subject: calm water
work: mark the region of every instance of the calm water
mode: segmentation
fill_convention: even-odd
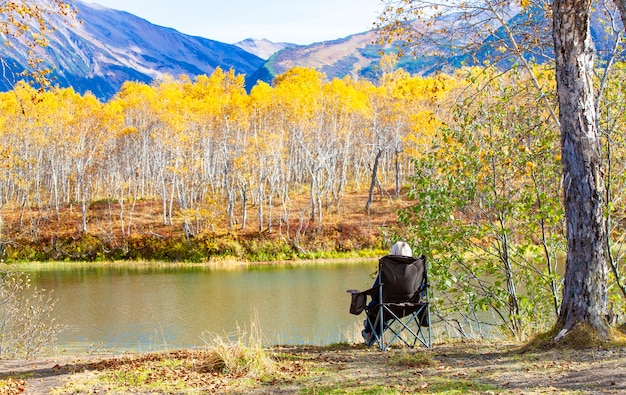
[[[347,289],[365,289],[370,285],[369,275],[376,262],[364,264],[343,264],[254,269],[245,271],[212,271],[202,268],[153,268],[113,266],[95,267],[66,266],[29,271],[34,286],[53,291],[53,297],[58,300],[55,310],[56,320],[66,328],[59,337],[58,348],[81,351],[91,348],[122,350],[152,350],[201,346],[203,333],[213,333],[223,337],[236,332],[238,327],[248,331],[252,321],[258,323],[269,344],[326,344],[346,340],[346,334],[354,324],[362,322],[363,317],[349,314],[349,295]]]

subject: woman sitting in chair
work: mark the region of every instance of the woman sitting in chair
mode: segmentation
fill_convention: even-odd
[[[389,255],[412,257],[412,250],[408,243],[401,241],[397,241],[393,246],[391,250]],[[376,317],[369,317],[364,322],[364,328],[361,333],[363,337],[366,344],[370,347],[376,340],[376,336],[373,334],[372,329],[369,324],[370,321],[375,323]],[[372,299],[368,306],[371,310],[375,306],[380,302],[378,293],[374,293],[372,296]],[[374,288],[380,284],[380,274],[378,274],[373,285]]]

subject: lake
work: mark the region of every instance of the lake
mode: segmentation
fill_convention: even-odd
[[[58,338],[58,349],[79,352],[96,349],[122,351],[147,351],[202,346],[209,333],[225,338],[240,329],[249,332],[252,323],[259,326],[268,344],[309,344],[322,345],[348,340],[346,336],[360,326],[365,316],[349,315],[350,297],[346,289],[366,289],[371,285],[370,274],[377,262],[373,260],[367,263],[321,264],[286,266],[266,266],[237,271],[213,270],[197,266],[169,267],[165,265],[148,266],[105,264],[101,266],[77,264],[43,265],[27,270],[33,285],[40,289],[52,290],[53,298],[58,299],[54,312],[55,319],[65,328]]]

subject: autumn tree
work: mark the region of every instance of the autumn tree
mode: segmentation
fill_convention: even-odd
[[[157,137],[162,123],[157,114],[157,96],[154,88],[146,84],[135,82],[125,82],[111,104],[119,107],[123,117],[123,124],[117,131],[109,171],[115,171],[116,175],[111,184],[113,191],[112,197],[120,204],[120,223],[123,235],[130,236],[133,222],[133,208],[138,199],[145,198],[152,198],[160,194],[162,206],[162,222],[167,224],[167,198],[162,184],[156,180],[162,180],[161,161],[162,151],[158,149]],[[127,201],[130,205],[128,212],[126,208]]]
[[[394,85],[406,78],[407,73],[402,70],[399,70],[394,73],[384,74],[381,79],[380,86],[376,89],[372,89],[369,97],[371,110],[372,114],[369,126],[369,137],[368,146],[370,146],[373,154],[371,169],[371,177],[368,195],[368,199],[365,205],[365,209],[369,213],[373,198],[374,191],[376,187],[380,188],[379,175],[379,167],[384,154],[388,152],[395,151],[396,155],[401,151],[401,142],[397,137],[408,129],[408,118],[405,112],[406,108],[399,98],[394,95]]]
[[[0,282],[0,309],[2,313],[0,353],[16,356],[22,353],[29,357],[39,352],[43,346],[53,343],[59,331],[58,325],[48,325],[48,320],[55,302],[42,292],[37,292],[31,299],[21,296],[28,287],[28,281],[18,273],[3,273]],[[48,70],[38,68],[41,61],[39,49],[47,45],[47,35],[54,30],[54,17],[59,16],[66,18],[74,17],[75,11],[63,0],[53,0],[44,2],[0,0],[0,32],[5,45],[22,48],[31,69],[24,72],[23,76],[29,76],[44,89],[50,84],[46,76]],[[13,152],[4,146],[0,148],[3,162],[8,159],[8,166],[1,166],[0,170],[6,170],[5,174],[10,173],[13,163]],[[14,71],[4,58],[0,58],[0,66],[4,78],[11,86],[16,82],[7,78],[8,74]],[[0,254],[4,255],[4,241],[2,237],[2,218],[0,214]],[[38,161],[40,165],[43,152],[39,143]],[[8,105],[14,110],[19,102]],[[0,193],[0,209],[3,204],[2,193]],[[36,186],[43,182],[43,178],[38,178]],[[25,118],[24,108],[20,109]],[[5,127],[0,136],[4,137]],[[43,174],[37,171],[38,177]]]
[[[280,109],[273,99],[273,89],[267,84],[262,83],[255,86],[250,93],[250,143],[249,152],[251,163],[255,165],[256,188],[258,217],[259,221],[258,230],[262,231],[266,222],[266,229],[271,233],[273,224],[272,212],[274,208],[274,197],[278,196],[283,205],[283,212],[287,213],[286,206],[287,198],[289,194],[288,185],[285,181],[287,171],[285,163],[286,153],[286,132],[278,123],[281,116]],[[280,222],[288,222],[288,215],[284,215]],[[265,223],[263,217],[267,217]]]
[[[556,133],[543,106],[533,106],[538,99],[536,91],[529,87],[527,72],[501,74],[497,69],[477,69],[468,71],[468,81],[476,74],[488,75],[492,82],[487,88],[469,84],[464,91],[467,96],[455,106],[453,113],[457,121],[442,125],[430,144],[424,144],[422,153],[415,155],[414,173],[410,180],[414,186],[408,195],[414,202],[411,207],[400,211],[401,222],[408,224],[406,232],[422,249],[431,253],[431,281],[434,288],[433,310],[450,329],[466,337],[471,332],[487,336],[493,323],[508,336],[525,338],[544,325],[548,316],[556,317],[558,310],[556,275],[556,256],[563,252],[562,217],[558,188],[560,176]],[[542,248],[536,245],[540,240]]]
[[[449,77],[441,75],[433,77],[413,76],[400,68],[392,72],[388,71],[381,76],[377,88],[370,93],[371,120],[370,124],[371,138],[369,144],[372,148],[374,155],[368,200],[365,207],[368,211],[372,203],[374,188],[379,185],[378,172],[381,162],[388,155],[389,169],[383,173],[393,175],[394,194],[397,198],[400,192],[403,169],[407,168],[410,158],[415,157],[419,152],[428,148],[438,126],[444,121],[443,115],[438,111],[455,85]]]
[[[550,8],[547,3],[505,1],[501,2],[483,1],[469,3],[443,2],[435,4],[411,0],[405,1],[389,1],[381,20],[384,36],[391,41],[400,36],[409,47],[415,42],[424,44],[426,38],[449,37],[450,44],[458,46],[460,38],[469,47],[479,48],[487,37],[494,38],[503,37],[499,52],[512,54],[531,72],[525,56],[527,47],[519,45],[519,36],[529,40],[532,48],[541,48],[541,41],[532,46],[535,37],[544,37],[537,28],[534,34],[516,34],[510,29],[516,25],[511,18],[519,11],[532,13],[536,9],[551,11],[552,21],[551,30],[555,57],[558,104],[558,120],[552,110],[552,117],[560,129],[563,172],[564,207],[567,225],[567,257],[563,300],[555,330],[557,340],[565,336],[580,323],[589,324],[600,336],[607,337],[609,333],[606,317],[607,300],[605,247],[606,239],[604,208],[604,191],[595,89],[593,83],[594,53],[590,27],[590,19],[594,2],[590,0],[555,0]],[[418,35],[412,34],[413,20],[417,20]],[[457,13],[455,19],[444,19],[451,16],[450,7]],[[616,6],[624,8],[624,2],[618,1]],[[427,33],[431,27],[436,35]],[[528,27],[541,26],[525,24],[524,29]],[[550,103],[544,98],[547,107],[551,108]],[[534,82],[535,86],[541,90],[541,86]],[[451,25],[445,26],[447,20]]]
[[[0,0],[0,31],[3,35],[4,44],[11,47],[28,62],[30,69],[22,70],[13,70],[13,65],[7,63],[7,59],[0,58],[0,66],[3,71],[2,75],[9,84],[13,85],[19,78],[8,79],[8,74],[19,73],[24,77],[30,77],[33,82],[44,88],[50,86],[50,81],[46,76],[51,70],[40,67],[43,61],[41,49],[48,45],[48,36],[55,31],[56,23],[72,23],[77,11],[67,1],[61,0],[38,1],[36,2],[24,0]]]
[[[324,115],[322,111],[322,102],[323,98],[322,89],[324,76],[320,72],[308,68],[296,67],[276,78],[275,82],[277,97],[289,115],[287,127],[289,128],[289,150],[292,167],[295,171],[293,175],[296,179],[307,180],[309,185],[308,190],[311,210],[309,218],[321,225],[323,214],[321,203],[321,197],[325,189],[325,179],[333,158],[334,136],[324,135]]]
[[[352,177],[350,169],[354,154],[362,150],[363,146],[359,139],[360,133],[366,126],[371,108],[368,104],[367,91],[371,84],[364,81],[356,81],[348,77],[341,79],[335,78],[324,85],[323,93],[324,95],[323,110],[326,121],[325,131],[336,136],[334,142],[333,167],[327,180],[328,187],[325,208],[329,210],[340,211],[342,199]]]
[[[592,0],[555,0],[553,4],[553,32],[556,63],[556,75],[563,165],[564,201],[567,224],[567,257],[562,306],[556,328],[558,333],[555,339],[563,338],[579,324],[587,323],[601,336],[607,338],[610,334],[607,320],[606,255],[606,235],[604,211],[604,186],[595,89],[593,83],[594,53],[590,27],[590,18],[593,4]]]
[[[244,88],[244,77],[236,74],[232,70],[225,72],[217,68],[205,82],[203,89],[206,89],[204,99],[210,109],[210,116],[215,122],[212,126],[212,141],[215,146],[218,169],[221,174],[220,181],[227,200],[227,213],[229,220],[229,230],[232,230],[235,223],[235,207],[238,193],[242,207],[242,215],[241,226],[245,227],[247,212],[250,175],[251,169],[246,167],[246,163],[237,160],[246,149],[246,145],[248,141],[248,127],[249,121],[247,112],[248,104],[248,97]]]
[[[626,159],[625,154],[626,142],[623,131],[626,126],[626,69],[624,63],[619,63],[613,69],[604,87],[604,93],[599,108],[599,125],[603,140],[603,157],[606,189],[605,191],[607,206],[606,212],[607,218],[606,228],[608,244],[606,249],[609,271],[612,275],[609,279],[609,288],[617,291],[609,294],[609,316],[616,317],[618,312],[623,310],[626,299],[626,278],[623,272],[625,251],[624,246],[624,239],[626,235],[621,226],[624,220],[626,213],[624,202],[626,187]]]

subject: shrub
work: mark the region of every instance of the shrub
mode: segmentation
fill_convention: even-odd
[[[204,340],[209,351],[205,360],[208,370],[236,376],[259,377],[274,373],[276,369],[276,365],[275,361],[267,352],[263,346],[263,335],[258,323],[258,317],[255,316],[252,320],[249,332],[240,328],[234,336],[230,336],[226,339],[221,336],[213,334],[204,334]]]
[[[61,329],[60,325],[56,324],[51,315],[56,301],[51,298],[50,293],[36,289],[32,292],[28,292],[31,286],[29,276],[11,269],[0,274],[0,357],[16,358],[21,357],[31,358],[41,352],[44,348],[53,346]]]

